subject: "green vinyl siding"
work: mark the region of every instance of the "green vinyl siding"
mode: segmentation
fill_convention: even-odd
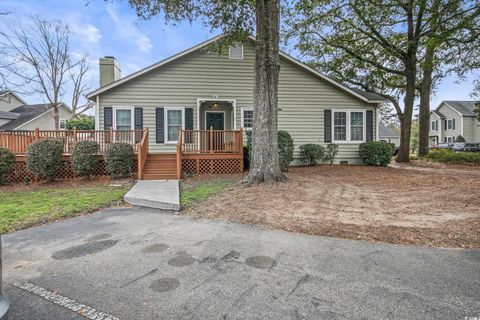
[[[175,151],[175,145],[159,144],[155,143],[155,107],[194,107],[194,128],[197,129],[197,98],[205,98],[236,99],[236,129],[241,127],[241,107],[250,107],[254,104],[252,97],[254,77],[254,51],[252,46],[244,45],[244,59],[229,60],[227,52],[221,55],[203,50],[195,51],[100,94],[99,126],[103,129],[103,108],[107,106],[128,106],[143,107],[144,127],[150,127],[149,144],[149,152]],[[374,130],[376,130],[376,104],[369,104],[300,68],[291,62],[282,58],[279,83],[279,109],[278,116],[279,128],[289,131],[295,142],[295,158],[299,158],[299,146],[308,143],[323,143],[324,128],[323,117],[325,109],[363,109],[374,110]],[[347,160],[351,163],[358,162],[358,143],[340,144],[338,160]]]

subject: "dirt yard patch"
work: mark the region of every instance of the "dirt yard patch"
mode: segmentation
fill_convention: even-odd
[[[404,244],[416,244],[445,247],[480,247],[480,180],[476,174],[454,174],[441,169],[432,169],[427,172],[416,170],[354,166],[320,166],[312,167],[292,168],[288,175],[291,181],[273,186],[262,185],[249,188],[236,184],[227,187],[219,193],[184,210],[189,215],[235,221],[245,223],[261,224],[269,227],[311,234]],[[477,167],[470,170],[478,171]]]

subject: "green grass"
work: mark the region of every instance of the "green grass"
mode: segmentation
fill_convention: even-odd
[[[123,198],[128,188],[114,188],[106,186],[98,186],[78,185],[78,187],[66,187],[44,186],[34,190],[18,191],[9,191],[1,190],[0,195],[0,232],[2,233],[22,229],[34,225],[93,211],[99,209]]]
[[[181,197],[180,201],[182,206],[190,206],[196,202],[207,198],[222,191],[224,189],[233,182],[231,181],[220,180],[220,181],[207,182],[181,191]]]

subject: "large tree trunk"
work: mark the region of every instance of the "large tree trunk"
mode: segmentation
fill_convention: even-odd
[[[409,162],[411,128],[413,111],[415,96],[415,91],[416,75],[415,58],[411,58],[411,59],[406,68],[406,88],[404,100],[404,109],[403,116],[401,119],[401,130],[399,151],[397,157],[396,162]]]
[[[55,126],[55,130],[59,130],[59,109],[57,104],[53,104],[53,114]]]
[[[430,99],[432,83],[432,76],[433,70],[432,66],[433,54],[433,49],[427,48],[424,65],[420,93],[419,123],[419,133],[418,137],[419,141],[419,145],[418,156],[425,156],[428,152],[429,137],[430,109]]]
[[[280,0],[256,0],[256,38],[255,61],[255,76],[253,93],[254,107],[254,112],[252,138],[252,153],[250,171],[245,181],[249,184],[265,182],[270,183],[286,180],[286,176],[281,172],[278,154],[277,120],[278,106],[278,86],[280,65],[279,48]]]

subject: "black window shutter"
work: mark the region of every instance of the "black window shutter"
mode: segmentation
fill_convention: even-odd
[[[185,108],[185,130],[193,130],[193,108]]]
[[[156,108],[156,113],[155,117],[156,121],[156,142],[159,143],[164,143],[165,141],[165,135],[164,130],[165,132],[164,125],[164,108],[162,107],[158,107],[160,108]]]
[[[373,141],[373,111],[371,110],[367,110],[366,113],[366,141]]]
[[[135,130],[143,130],[143,108],[139,107],[135,107],[134,112],[134,120]]]
[[[452,121],[452,129],[455,130],[455,118],[453,118]]]
[[[113,126],[113,111],[112,107],[104,107],[104,130],[108,130],[112,128]]]
[[[185,108],[185,130],[193,130],[193,108]],[[187,134],[186,132],[184,138],[186,143],[191,143],[192,141],[192,133]]]
[[[143,108],[139,107],[135,107],[134,110],[134,122],[135,130],[143,130]],[[140,142],[142,135],[141,133],[137,132],[135,134],[135,140],[136,142]]]
[[[332,127],[331,129],[332,121],[332,114],[331,110],[324,110],[324,142],[328,143],[332,142],[332,135],[331,137],[332,131]]]

